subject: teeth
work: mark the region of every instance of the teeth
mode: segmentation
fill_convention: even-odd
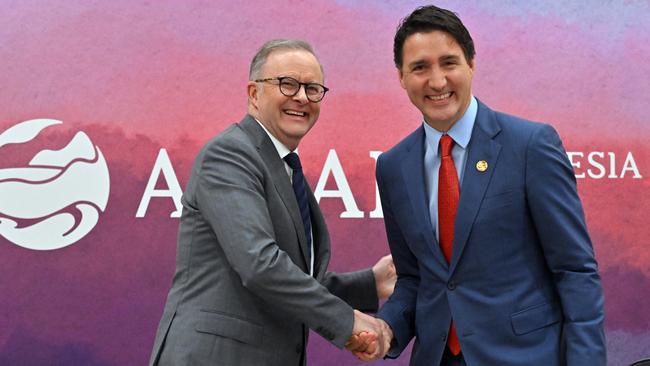
[[[451,92],[449,92],[444,94],[436,96],[428,96],[429,99],[434,100],[442,100],[450,97],[451,96]]]
[[[286,110],[285,113],[292,115],[299,116],[304,116],[307,114],[304,112],[299,112],[290,110]]]

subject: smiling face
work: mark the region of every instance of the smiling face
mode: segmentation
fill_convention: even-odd
[[[471,83],[474,70],[474,60],[467,62],[462,49],[453,37],[448,33],[438,30],[425,33],[414,33],[405,40],[403,50],[403,66],[398,72],[401,85],[406,91],[411,101],[422,113],[426,122],[432,127],[440,131],[447,131],[457,121],[461,118],[469,106],[471,97]]]
[[[259,82],[249,81],[248,85],[249,107],[249,112],[265,126],[268,131],[288,148],[294,150],[302,138],[313,126],[318,118],[320,110],[320,103],[309,102],[305,94],[303,86],[294,97],[287,97],[280,92],[277,81],[267,82]],[[259,75],[260,79],[289,76],[303,83],[313,82],[323,84],[323,76],[319,62],[313,54],[307,51],[290,49],[286,50],[281,49],[272,52],[268,57]]]

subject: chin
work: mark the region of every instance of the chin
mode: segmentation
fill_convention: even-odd
[[[312,126],[311,124],[309,125],[292,126],[295,127],[287,131],[288,135],[289,135],[296,138],[301,138],[308,133]]]
[[[433,121],[437,121],[445,123],[450,120],[454,119],[457,114],[457,110],[448,110],[444,111],[437,111],[437,113],[432,113],[428,115],[430,116],[429,120]]]
[[[299,141],[301,139],[307,134],[308,130],[302,130],[304,129],[297,130],[293,129],[295,130],[284,131],[285,136],[293,140]]]

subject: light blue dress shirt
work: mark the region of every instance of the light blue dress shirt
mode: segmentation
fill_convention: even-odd
[[[429,209],[432,228],[434,228],[436,239],[439,240],[438,211],[438,182],[440,162],[439,143],[441,136],[444,134],[423,122],[425,134],[425,146],[424,167],[426,188],[429,199]],[[455,143],[452,150],[452,155],[458,176],[459,184],[462,184],[463,175],[467,157],[467,149],[471,136],[477,113],[478,107],[476,99],[472,96],[469,106],[465,113],[446,133],[453,139]]]

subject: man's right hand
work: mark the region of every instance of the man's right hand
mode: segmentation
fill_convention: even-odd
[[[388,351],[393,337],[392,329],[382,320],[372,317],[355,310],[354,312],[355,318],[352,335],[346,344],[346,348],[352,352],[356,357],[363,361],[371,361],[383,358]]]
[[[354,323],[351,336],[345,346],[349,350],[353,352],[365,352],[369,347],[374,350],[377,346],[377,339],[380,334],[380,330],[376,321],[376,319],[357,310],[354,310]]]

